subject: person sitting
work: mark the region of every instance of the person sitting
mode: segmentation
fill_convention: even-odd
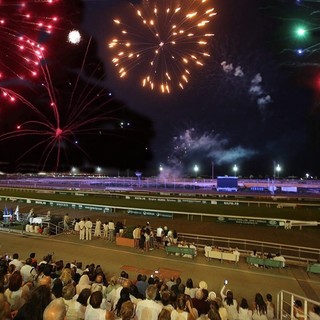
[[[157,293],[157,288],[153,285],[149,285],[146,290],[146,298],[147,299],[138,301],[136,311],[136,316],[137,320],[146,320],[144,319],[153,320],[157,320],[158,316],[162,309],[161,305],[154,301],[156,297]]]
[[[43,313],[43,320],[64,320],[66,319],[67,309],[63,299],[62,298],[58,298],[53,300],[48,304]]]
[[[285,258],[281,255],[279,254],[281,253],[277,253],[275,257],[274,256],[273,260],[280,261],[282,262],[282,268],[285,268],[285,262],[286,262]]]
[[[106,310],[105,310],[100,307],[103,300],[103,296],[101,291],[96,291],[91,294],[88,305],[85,312],[85,320],[104,320],[105,318]]]

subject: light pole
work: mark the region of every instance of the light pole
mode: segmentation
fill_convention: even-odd
[[[234,176],[238,176],[237,175],[238,168],[236,164],[233,166]]]
[[[197,176],[199,169],[198,165],[194,165],[194,170],[196,178],[197,178]]]
[[[279,164],[277,164],[276,169],[275,167],[277,174],[277,178],[279,178],[279,174],[282,168],[281,168]]]

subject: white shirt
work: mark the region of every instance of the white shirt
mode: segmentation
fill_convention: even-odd
[[[88,229],[91,229],[93,224],[92,225],[92,221],[91,220],[87,220],[85,223],[85,227]]]
[[[115,227],[114,222],[110,221],[108,224],[109,230],[115,230]]]
[[[11,265],[15,265],[15,270],[20,271],[23,266],[23,264],[20,260],[16,259],[14,259],[8,264]]]
[[[145,319],[152,320],[158,320],[158,316],[162,309],[161,305],[152,300],[142,300],[137,303],[136,314],[137,320],[147,320]]]
[[[90,304],[86,307],[85,316],[85,320],[105,320],[105,318],[106,310],[104,310],[100,308],[94,309]]]
[[[24,265],[21,269],[20,271],[24,282],[31,281],[33,280],[37,273],[34,267],[33,267],[29,265]]]

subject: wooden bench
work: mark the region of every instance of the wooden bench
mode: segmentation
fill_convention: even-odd
[[[264,268],[283,268],[283,262],[281,261],[265,258],[260,258],[251,256],[247,256],[249,257],[246,257],[246,262],[251,265],[256,265],[260,266]]]
[[[316,263],[314,264],[309,264],[307,267],[307,273],[313,273],[320,274],[320,263]]]
[[[196,254],[196,250],[193,248],[185,247],[181,247],[170,245],[172,246],[167,246],[166,245],[165,250],[167,254],[167,255],[172,254],[178,254],[181,256],[185,256],[185,255],[193,257],[192,258],[192,259],[194,258]]]
[[[217,259],[221,261],[222,263],[224,260],[228,261],[232,261],[236,263],[239,261],[239,256],[231,252],[226,252],[214,250],[205,250],[205,255],[209,260],[212,259]]]

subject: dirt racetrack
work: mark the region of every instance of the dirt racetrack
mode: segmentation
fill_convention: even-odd
[[[170,229],[175,230],[179,233],[188,233],[200,235],[207,235],[243,239],[258,240],[256,241],[293,245],[303,247],[320,248],[320,227],[303,227],[300,231],[300,228],[296,227],[286,231],[282,226],[278,228],[265,226],[256,226],[225,223],[219,223],[204,221],[200,221],[200,218],[189,221],[185,218],[181,217],[172,219],[129,215],[130,214],[100,213],[83,210],[75,210],[60,208],[56,208],[40,206],[33,206],[34,210],[36,214],[45,214],[49,209],[52,215],[57,215],[63,217],[66,212],[68,212],[71,220],[75,218],[89,217],[94,222],[98,217],[103,223],[112,219],[115,222],[119,221],[124,222],[126,226],[139,225],[144,226],[148,220],[153,228],[160,226],[166,226]],[[20,212],[29,212],[31,208],[30,205],[21,205]]]

